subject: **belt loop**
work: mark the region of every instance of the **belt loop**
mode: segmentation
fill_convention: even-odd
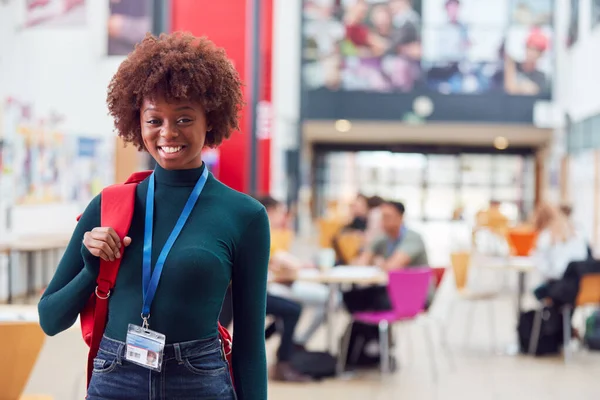
[[[122,343],[120,343],[116,352],[116,361],[118,365],[122,365],[122,361],[124,354],[126,350],[126,344]]]
[[[182,357],[180,345],[179,343],[174,343],[173,346],[176,360],[177,360],[179,364],[183,364],[184,361]]]

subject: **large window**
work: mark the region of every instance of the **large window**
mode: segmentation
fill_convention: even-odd
[[[406,207],[408,219],[417,222],[450,221],[455,208],[463,208],[466,218],[473,218],[477,212],[487,207],[491,199],[503,202],[504,209],[511,219],[516,220],[526,217],[533,210],[535,177],[532,158],[520,155],[461,154],[435,155],[366,151],[362,152],[317,152],[315,168],[315,213],[321,216],[330,201],[349,202],[358,192],[368,196],[377,195],[387,199],[402,201]]]

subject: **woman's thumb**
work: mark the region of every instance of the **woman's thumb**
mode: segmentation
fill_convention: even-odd
[[[124,246],[129,246],[131,243],[132,239],[130,237],[126,236],[125,238],[124,236],[123,242]]]

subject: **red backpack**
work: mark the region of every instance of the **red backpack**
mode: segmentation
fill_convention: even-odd
[[[122,257],[111,261],[100,260],[100,270],[95,291],[80,314],[82,334],[85,342],[90,348],[88,356],[87,375],[87,385],[89,385],[93,369],[93,361],[96,356],[106,327],[108,310],[108,300],[115,284]],[[150,175],[153,171],[143,171],[132,174],[125,183],[113,185],[104,189],[101,194],[101,226],[112,227],[122,240],[128,234],[134,210],[136,186]],[[222,349],[228,363],[231,376],[233,382],[231,357],[232,349],[232,339],[230,333],[219,322],[218,327],[219,335],[222,345]],[[122,247],[121,254],[126,250]]]

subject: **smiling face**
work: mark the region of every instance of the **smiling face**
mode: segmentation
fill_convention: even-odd
[[[172,170],[196,168],[202,165],[201,153],[204,147],[207,132],[210,128],[207,123],[205,112],[201,104],[188,102],[167,102],[162,96],[154,99],[145,98],[140,111],[140,119],[142,138],[146,149],[158,164],[165,169]]]

